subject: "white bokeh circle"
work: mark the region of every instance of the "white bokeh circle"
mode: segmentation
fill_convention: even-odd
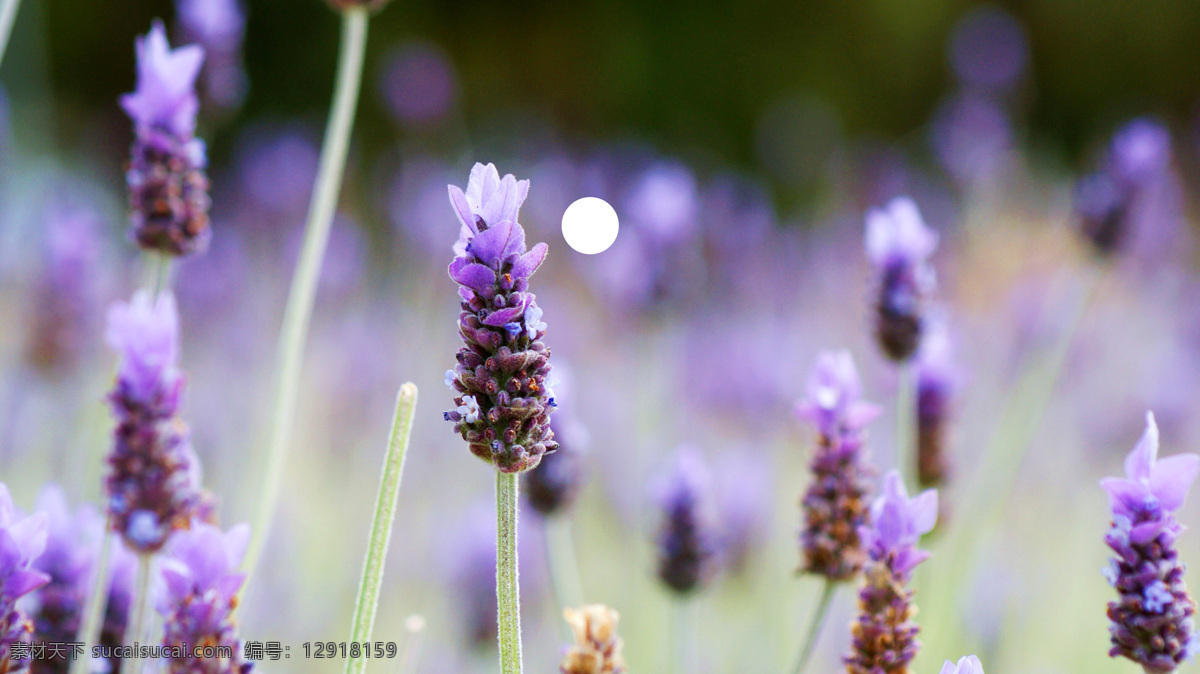
[[[577,252],[591,255],[600,253],[608,249],[615,241],[618,234],[619,225],[616,211],[605,200],[595,197],[584,197],[573,202],[565,211],[562,220],[562,234],[568,245]]]

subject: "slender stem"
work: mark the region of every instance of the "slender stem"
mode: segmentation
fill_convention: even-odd
[[[155,299],[171,286],[171,274],[172,258],[166,254],[160,253],[151,253],[149,263],[151,267],[151,278],[149,285]]]
[[[832,599],[836,590],[837,584],[830,580],[826,579],[823,590],[808,630],[807,635],[799,653],[795,664],[791,671],[795,674],[802,674],[807,666],[813,652],[822,627],[828,614]]]
[[[502,674],[520,674],[522,667],[521,636],[519,594],[518,541],[518,502],[519,482],[517,474],[497,472],[496,492],[497,498],[497,582],[499,651]]]
[[[82,612],[83,619],[76,637],[77,642],[84,644],[85,651],[83,656],[75,659],[71,662],[69,674],[88,674],[90,659],[89,655],[91,646],[98,643],[109,593],[109,579],[108,568],[114,542],[106,526],[99,556],[96,563],[87,600]]]
[[[20,0],[0,0],[0,63],[2,63],[3,59],[15,19],[20,2]]]
[[[341,185],[361,80],[368,25],[368,14],[365,8],[357,7],[344,10],[339,61],[334,95],[310,205],[303,244],[292,282],[280,334],[266,451],[267,455],[259,501],[253,521],[253,531],[244,564],[246,573],[251,575],[259,558],[275,511],[282,480],[282,474],[296,410],[300,369],[320,271]]]
[[[425,618],[417,613],[408,617],[405,622],[405,629],[406,633],[405,640],[398,659],[399,665],[396,674],[408,674],[414,668],[419,657],[422,633],[425,627]]]
[[[371,641],[384,568],[409,441],[417,398],[417,387],[409,381],[400,387],[387,450],[385,455],[371,528],[356,603],[350,638],[351,643],[362,643]],[[365,672],[368,660],[365,654],[346,660],[345,674],[357,674]]]
[[[548,571],[555,606],[552,615],[560,615],[564,608],[581,606],[584,602],[584,596],[578,570],[571,533],[570,521],[563,515],[542,518]],[[572,639],[571,628],[564,621],[560,621],[568,639]]]
[[[911,488],[915,486],[915,480],[908,479],[914,472],[915,458],[909,448],[913,443],[915,411],[914,407],[915,397],[915,365],[908,361],[898,365],[898,380],[896,398],[895,440],[896,467],[907,486]]]
[[[153,555],[144,553],[138,555],[138,566],[134,597],[131,606],[130,619],[126,633],[126,645],[135,646],[130,669],[130,674],[141,674],[146,660],[137,656],[136,646],[140,645],[145,635],[147,624],[147,609],[149,601]]]
[[[672,622],[673,642],[671,670],[677,674],[690,674],[696,671],[693,655],[694,651],[693,645],[694,630],[692,616],[693,605],[686,597],[672,596]]]

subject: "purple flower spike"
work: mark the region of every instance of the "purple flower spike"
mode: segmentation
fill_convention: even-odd
[[[921,535],[933,529],[937,519],[938,501],[936,490],[927,490],[910,499],[898,472],[892,470],[885,479],[882,495],[872,504],[869,524],[860,528],[860,536],[870,558],[859,597],[860,615],[852,626],[852,653],[844,658],[848,674],[908,674],[909,665],[921,647],[916,638],[919,628],[912,619],[916,612],[913,602],[913,591],[906,588],[914,568],[930,554],[916,547]]]
[[[950,466],[945,447],[948,421],[951,410],[951,400],[958,382],[958,372],[953,360],[950,339],[943,321],[939,319],[931,322],[930,328],[917,353],[917,475],[919,484],[923,487],[934,487],[944,483],[950,471]]]
[[[709,499],[712,486],[711,474],[701,455],[694,448],[684,446],[677,451],[671,471],[661,488],[659,500],[664,513],[664,520],[658,536],[658,576],[669,588],[681,596],[701,588],[711,580],[718,568],[718,553],[719,527],[714,523]]]
[[[106,480],[109,513],[113,527],[134,551],[151,554],[161,548],[172,530],[187,528],[203,507],[207,497],[200,488],[200,464],[190,445],[188,428],[177,415],[184,379],[178,368],[178,319],[173,297],[166,293],[154,302],[148,292],[139,291],[130,304],[119,303],[110,310],[107,340],[120,356],[117,380],[109,399],[118,424],[114,434],[114,446],[108,458],[110,470]]]
[[[974,654],[960,658],[957,665],[947,660],[938,674],[985,674],[980,661]]]
[[[251,671],[252,664],[242,662],[240,644],[232,614],[237,604],[236,595],[246,576],[239,568],[249,540],[250,530],[247,524],[238,525],[223,534],[217,526],[197,522],[191,530],[179,532],[172,537],[162,573],[165,589],[157,608],[165,620],[163,646],[188,647],[187,654],[171,659],[169,671],[199,674],[241,674]],[[233,657],[194,657],[189,650],[195,646],[230,647]]]
[[[0,483],[0,673],[23,674],[29,671],[30,660],[13,655],[13,645],[21,642],[30,643],[32,624],[16,606],[18,600],[49,582],[50,577],[33,567],[33,561],[41,555],[47,544],[48,528],[47,517],[44,513],[26,517],[18,513],[6,485]]]
[[[450,201],[460,223],[460,237],[454,248],[456,255],[448,270],[451,278],[458,283],[461,302],[459,331],[465,343],[457,355],[458,365],[445,379],[453,392],[455,409],[443,415],[467,442],[473,454],[505,473],[516,473],[536,468],[544,454],[558,447],[550,426],[550,413],[555,404],[547,388],[550,351],[541,340],[547,330],[533,293],[528,291],[528,280],[546,257],[547,247],[544,242],[526,250],[524,228],[517,222],[518,210],[527,196],[529,183],[507,175],[501,179],[494,165],[474,165],[466,192],[453,185],[448,186]]]
[[[569,509],[583,484],[585,472],[585,460],[589,437],[587,429],[572,409],[569,370],[560,364],[556,369],[557,380],[553,383],[551,396],[556,402],[555,412],[551,421],[551,428],[560,444],[557,450],[544,456],[537,468],[526,472],[523,478],[521,493],[532,507],[544,516],[551,516]]]
[[[131,150],[131,160],[126,175],[130,196],[132,236],[142,248],[176,256],[204,251],[210,236],[208,216],[208,180],[205,174],[206,152],[203,142],[193,137],[198,106],[194,83],[204,59],[204,49],[195,45],[171,50],[162,23],[156,21],[148,34],[137,41],[138,78],[136,91],[121,97],[121,104],[135,124],[135,137]]]
[[[1125,478],[1106,478],[1100,482],[1110,497],[1113,516],[1111,528],[1105,538],[1107,544],[1116,554],[1103,574],[1120,594],[1120,600],[1108,603],[1111,640],[1110,657],[1123,656],[1140,664],[1150,674],[1171,672],[1186,659],[1192,658],[1200,645],[1193,623],[1196,606],[1183,581],[1184,564],[1179,560],[1175,542],[1183,528],[1174,515],[1183,505],[1188,490],[1200,471],[1200,454],[1182,454],[1158,461],[1159,437],[1153,414],[1147,412],[1147,427],[1141,439],[1125,460]]]
[[[921,339],[924,305],[936,286],[935,276],[927,261],[938,245],[938,234],[925,225],[916,204],[908,197],[899,197],[890,202],[885,209],[872,209],[867,213],[865,245],[868,258],[875,266],[879,276],[876,309],[876,336],[885,354],[895,362],[906,361],[916,350]]]
[[[104,521],[99,512],[89,505],[84,505],[72,511],[62,490],[55,484],[42,489],[35,509],[48,517],[48,541],[44,553],[35,560],[34,568],[50,576],[50,582],[26,598],[25,608],[33,623],[35,640],[45,643],[68,643],[74,641],[79,629],[104,531]],[[99,642],[103,647],[118,647],[123,643],[136,562],[126,548],[118,543],[112,553],[109,598]],[[45,657],[37,658],[30,664],[33,674],[66,674],[72,658],[47,651]],[[120,672],[120,661],[107,662],[108,672]]]
[[[866,516],[867,479],[872,471],[863,458],[865,427],[879,412],[877,407],[860,399],[861,387],[853,361],[849,352],[822,352],[808,383],[806,399],[797,404],[797,415],[815,424],[818,431],[816,447],[810,464],[813,480],[802,499],[803,523],[800,538],[803,572],[822,575],[833,582],[847,580],[857,575],[865,560],[858,531]]]

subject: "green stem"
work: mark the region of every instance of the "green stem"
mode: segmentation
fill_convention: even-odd
[[[361,80],[368,25],[368,12],[364,7],[344,10],[339,62],[333,101],[321,153],[301,251],[292,282],[280,334],[267,443],[265,472],[261,482],[260,497],[253,521],[252,536],[243,567],[249,577],[259,558],[275,511],[283,476],[283,470],[296,410],[301,364],[320,271],[340,190]]]
[[[426,624],[423,616],[415,614],[408,617],[405,622],[405,640],[398,659],[399,665],[396,674],[407,674],[413,670],[419,657],[421,636]]]
[[[828,613],[837,586],[835,582],[827,579],[820,598],[806,637],[803,643],[795,664],[792,670],[793,674],[802,674],[807,666],[815,647],[819,635]]]
[[[895,439],[896,467],[908,488],[915,487],[915,480],[909,478],[914,474],[915,458],[909,448],[913,444],[915,409],[915,366],[910,362],[902,362],[898,368],[898,379],[896,397]]]
[[[673,658],[670,671],[680,674],[690,674],[696,671],[694,663],[693,633],[692,604],[687,597],[672,596],[672,606]]]
[[[497,571],[498,627],[501,674],[520,674],[522,667],[518,555],[518,505],[519,483],[517,474],[497,472],[496,492],[497,500]]]
[[[132,601],[129,622],[125,637],[126,645],[141,645],[146,632],[147,620],[147,609],[149,601],[153,555],[144,553],[138,555],[138,566],[134,596]],[[130,674],[141,674],[145,664],[145,659],[137,657],[136,650],[131,662]]]
[[[88,674],[90,662],[90,646],[98,643],[108,598],[109,588],[108,568],[114,541],[106,525],[100,552],[95,568],[87,600],[82,612],[83,619],[76,637],[77,642],[84,644],[85,654],[71,662],[69,674]]]
[[[150,258],[148,263],[151,267],[151,278],[148,285],[153,294],[152,297],[156,299],[167,289],[171,287],[171,274],[172,258],[166,254],[160,253],[151,253]]]
[[[548,569],[555,608],[551,615],[560,615],[564,608],[581,606],[585,602],[576,560],[571,532],[570,522],[564,515],[542,518]],[[573,638],[570,627],[564,621],[560,621],[568,639]]]
[[[350,641],[355,644],[371,641],[386,557],[391,534],[417,399],[417,387],[409,381],[400,387],[387,450],[385,455],[371,528],[355,608]],[[348,659],[344,670],[346,674],[358,674],[365,672],[368,661],[364,654],[356,658]]]
[[[20,2],[20,0],[0,0],[0,63],[2,63],[12,29]]]

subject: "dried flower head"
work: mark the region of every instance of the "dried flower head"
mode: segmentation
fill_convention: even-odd
[[[860,614],[852,626],[852,653],[844,658],[848,674],[908,674],[910,664],[921,646],[916,637],[920,627],[912,620],[916,612],[912,591],[906,587],[916,566],[929,557],[929,553],[916,547],[921,535],[931,530],[936,523],[938,502],[936,490],[928,490],[910,499],[897,471],[892,471],[885,478],[882,495],[872,504],[869,524],[860,528],[860,537],[871,559],[864,571],[865,579],[859,595]]]
[[[885,209],[871,209],[866,216],[866,254],[877,270],[878,279],[875,334],[886,356],[898,362],[907,360],[918,348],[922,332],[924,307],[936,284],[934,273],[927,260],[937,247],[938,234],[926,226],[915,203],[908,197],[900,197],[891,201]]]
[[[878,415],[879,408],[861,399],[861,386],[850,352],[822,352],[808,381],[806,398],[796,404],[797,416],[813,423],[818,431],[818,439],[810,467],[814,478],[802,499],[803,520],[800,541],[803,557],[801,571],[822,575],[832,581],[848,580],[857,574],[865,560],[858,532],[866,518],[868,485],[867,480],[872,471],[863,457],[866,424]]]
[[[1125,460],[1126,478],[1106,478],[1100,483],[1109,495],[1112,509],[1112,525],[1104,540],[1116,554],[1103,574],[1120,594],[1119,600],[1108,604],[1111,639],[1110,657],[1124,656],[1142,665],[1147,673],[1169,673],[1186,659],[1193,657],[1200,645],[1194,626],[1196,607],[1183,579],[1185,566],[1179,559],[1175,541],[1184,528],[1174,516],[1183,505],[1188,490],[1200,472],[1200,454],[1181,454],[1158,461],[1159,437],[1153,414],[1147,413],[1146,429],[1141,439]]]
[[[171,50],[162,23],[156,21],[147,35],[137,39],[138,78],[136,91],[121,97],[121,104],[135,124],[135,137],[131,150],[131,159],[126,175],[130,196],[132,236],[141,248],[177,256],[203,251],[211,234],[208,219],[208,180],[204,172],[207,162],[205,144],[193,136],[199,104],[195,91],[195,81],[204,59],[204,49],[193,45]]]
[[[42,554],[47,542],[47,516],[41,513],[31,516],[23,516],[16,509],[6,485],[0,483],[0,671],[9,674],[23,674],[29,670],[30,659],[13,655],[13,645],[20,642],[29,643],[33,625],[16,605],[18,600],[46,584],[51,578],[33,566],[33,561]]]
[[[455,394],[455,409],[444,414],[468,443],[473,454],[509,474],[536,468],[543,454],[558,448],[548,419],[556,401],[547,386],[550,350],[542,341],[547,328],[533,294],[528,291],[528,280],[546,258],[547,246],[543,242],[526,251],[524,230],[517,220],[518,211],[528,192],[528,181],[517,181],[510,173],[501,180],[494,165],[475,164],[465,193],[454,185],[449,186],[450,200],[462,227],[448,274],[460,285],[459,331],[465,343],[458,353],[456,369],[447,372],[446,382]]]
[[[718,569],[718,560],[720,531],[712,512],[711,493],[712,483],[710,471],[699,452],[691,447],[685,446],[676,451],[672,467],[658,495],[664,518],[658,536],[658,577],[673,591],[682,595],[701,588],[710,581]]]
[[[153,552],[162,547],[171,531],[187,528],[206,503],[200,484],[200,464],[190,445],[188,428],[177,415],[185,379],[178,368],[179,346],[178,315],[173,297],[167,292],[154,301],[147,291],[138,291],[130,303],[116,303],[109,312],[107,340],[120,357],[117,380],[109,399],[118,423],[108,461],[110,468],[106,481],[111,525],[135,552]]]
[[[560,666],[561,674],[621,674],[627,670],[621,653],[623,642],[617,634],[618,612],[604,605],[594,604],[575,609],[564,609],[564,618],[572,629],[576,643],[568,652]]]

